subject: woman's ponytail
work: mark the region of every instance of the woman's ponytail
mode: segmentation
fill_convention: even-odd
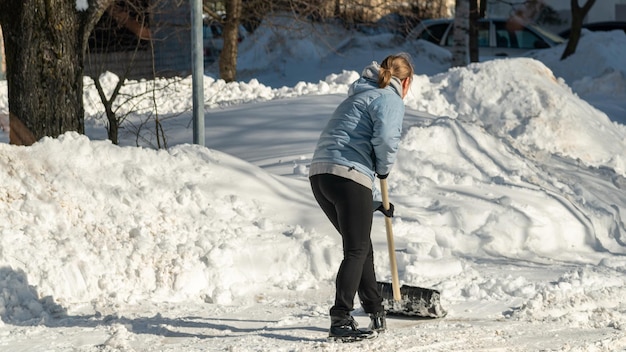
[[[378,80],[378,85],[380,88],[384,88],[389,84],[392,77],[390,70],[381,66],[379,73]]]
[[[414,69],[411,63],[410,56],[406,53],[398,53],[400,54],[391,55],[387,57],[382,61],[378,79],[378,86],[381,88],[385,88],[391,82],[392,75],[402,81],[407,78],[413,79],[412,78],[414,74]]]

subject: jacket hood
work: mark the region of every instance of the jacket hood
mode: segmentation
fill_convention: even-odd
[[[365,90],[374,89],[378,89],[378,78],[380,70],[380,65],[374,60],[372,63],[364,68],[361,74],[361,77],[350,86],[348,94],[351,95],[359,93]],[[389,85],[401,98],[402,96],[402,85],[400,80],[393,75]]]

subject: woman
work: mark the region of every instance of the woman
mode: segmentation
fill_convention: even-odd
[[[348,96],[336,109],[320,136],[309,171],[310,182],[314,196],[321,208],[341,235],[343,246],[343,259],[336,277],[336,293],[334,305],[330,310],[331,322],[329,338],[343,340],[358,340],[375,336],[386,329],[385,313],[382,304],[382,297],[376,282],[373,259],[373,249],[370,236],[374,209],[382,211],[386,216],[393,217],[393,206],[388,210],[374,206],[372,191],[375,177],[386,179],[395,160],[400,137],[405,108],[403,100],[408,92],[414,72],[409,55],[402,53],[386,57],[380,65],[375,62],[364,68],[361,77],[351,85]],[[364,311],[371,317],[370,330],[357,329],[357,325],[350,313],[353,309],[353,302],[357,291]]]

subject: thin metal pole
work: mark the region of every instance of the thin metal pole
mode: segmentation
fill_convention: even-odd
[[[191,22],[192,26],[191,31],[192,82],[193,116],[193,143],[205,146],[204,110],[204,96],[203,83],[204,69],[203,46],[202,9],[202,0],[191,0]]]

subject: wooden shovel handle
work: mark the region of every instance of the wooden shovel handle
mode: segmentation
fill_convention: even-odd
[[[390,263],[392,276],[392,281],[393,297],[396,302],[401,300],[400,288],[397,264],[395,252],[395,247],[394,243],[392,226],[392,222],[390,217],[385,216],[385,220],[387,240],[388,250],[390,259]],[[390,205],[388,192],[387,179],[380,179],[380,184],[382,199],[383,206],[385,210],[390,210]]]

